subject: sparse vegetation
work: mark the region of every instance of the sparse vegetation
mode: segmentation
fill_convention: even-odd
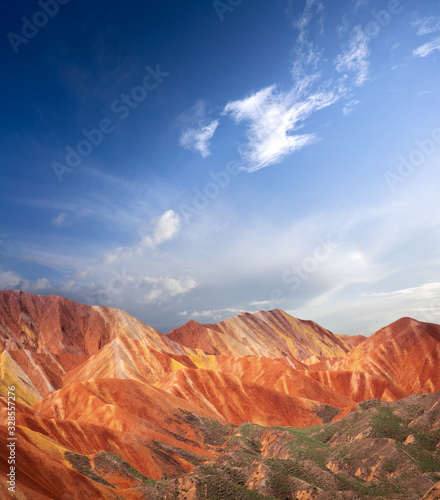
[[[387,500],[394,495],[414,499],[420,498],[425,491],[414,485],[409,486],[417,473],[435,482],[440,475],[440,454],[436,447],[440,440],[440,431],[423,430],[407,424],[423,413],[423,408],[416,404],[401,406],[401,402],[383,403],[377,399],[358,404],[357,410],[340,421],[306,428],[284,427],[273,427],[265,428],[247,422],[236,428],[223,445],[224,454],[216,461],[202,464],[196,469],[197,499],[211,500],[238,499],[265,499],[293,500],[301,489],[308,488],[320,497],[319,491],[328,496],[335,492],[343,492],[356,498],[375,498]],[[262,435],[272,431],[271,442],[284,443],[275,446],[286,458],[262,456]],[[402,444],[411,433],[415,438],[412,444]],[[253,482],[252,492],[249,487],[251,477]],[[365,470],[360,476],[359,469]]]
[[[206,466],[202,469],[205,474],[203,478],[197,478],[197,483],[198,497],[202,500],[223,500],[227,499],[248,500],[275,500],[275,497],[265,495],[249,490],[246,486],[246,475],[240,471],[232,467],[226,466]]]
[[[110,456],[116,460],[120,465],[122,465],[127,472],[141,481],[144,485],[149,486],[153,486],[157,485],[155,480],[144,475],[128,463],[118,456],[112,453],[108,452],[107,452]]]
[[[82,455],[71,452],[65,452],[65,457],[70,463],[75,470],[86,477],[94,481],[105,485],[114,488],[116,487],[110,483],[103,478],[92,471],[89,458],[85,455]]]
[[[372,418],[372,429],[374,437],[392,439],[398,442],[403,442],[411,433],[411,429],[408,428],[408,422],[394,414],[391,408],[387,407],[379,407]]]

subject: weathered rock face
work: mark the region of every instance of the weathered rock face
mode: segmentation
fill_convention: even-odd
[[[69,372],[99,353],[110,342],[115,341],[116,346],[128,341],[141,343],[145,347],[168,353],[178,352],[180,348],[156,330],[142,323],[121,310],[104,307],[95,307],[77,303],[58,296],[39,296],[16,291],[0,291],[0,368],[2,376],[0,383],[0,393],[4,394],[6,385],[16,385],[18,401],[32,404],[64,385],[63,379]],[[116,352],[114,358],[118,364],[120,360]],[[99,370],[99,365],[93,364]]]
[[[351,348],[357,347],[359,345],[366,340],[367,340],[367,337],[360,335],[348,336],[350,335],[337,335],[338,338],[342,340]]]
[[[213,371],[200,369],[196,370],[187,369],[174,372],[159,383],[160,388],[185,400],[195,402],[199,407],[214,410],[219,416],[232,423],[238,425],[247,421],[251,421],[260,425],[293,425],[299,427],[305,427],[323,422],[314,412],[316,404],[303,398],[286,394],[264,386],[243,381],[236,377]]]
[[[196,467],[178,480],[182,488],[176,492],[173,483],[166,485],[152,496],[153,500],[175,498],[182,500],[186,498],[186,485],[195,485],[194,498],[271,498],[283,499],[313,498],[318,500],[379,498],[383,499],[418,500],[432,487],[426,499],[437,499],[438,487],[433,485],[437,482],[440,457],[433,450],[440,437],[437,430],[440,420],[440,393],[413,396],[391,403],[373,400],[359,404],[342,420],[303,429],[292,427],[261,427],[247,422],[235,428],[223,445],[223,453],[214,460]],[[410,435],[415,438],[405,445]]]
[[[435,324],[423,323],[410,318],[403,318],[381,329],[365,341],[352,350],[349,354],[332,366],[331,371],[360,371],[374,375],[395,385],[408,394],[425,393],[435,392],[440,389],[440,370],[438,369],[440,361],[440,326]]]
[[[104,307],[94,307],[80,304],[58,296],[43,296],[33,295],[17,291],[1,291],[0,296],[0,308],[1,328],[0,349],[21,349],[38,354],[67,355],[65,354],[88,356],[95,354],[111,340],[123,334],[129,338],[147,341],[154,347],[166,348],[167,344],[166,340],[160,333],[138,321],[123,311]]]
[[[279,310],[241,314],[215,325],[201,325],[192,321],[165,336],[120,310],[83,305],[55,296],[41,297],[20,292],[2,291],[0,297],[0,396],[0,430],[3,440],[7,438],[8,387],[15,386],[16,434],[20,441],[21,460],[18,469],[17,491],[24,498],[114,498],[116,491],[119,498],[176,498],[176,488],[186,492],[180,498],[202,498],[202,485],[190,473],[210,461],[220,460],[225,468],[221,481],[228,481],[228,455],[238,442],[247,446],[241,452],[261,453],[268,459],[289,460],[288,434],[279,430],[280,426],[308,427],[348,419],[358,403],[373,405],[375,401],[396,401],[416,393],[432,393],[440,389],[440,326],[404,318],[380,330],[370,338],[337,336],[313,322],[296,319]],[[329,458],[324,475],[335,489],[339,483],[334,476],[349,473],[366,481],[374,480],[382,459],[370,452],[373,462],[363,461],[353,470],[339,458]],[[414,427],[400,443],[409,449],[420,444],[421,432],[437,433],[438,415],[434,409],[424,408],[422,414],[409,423]],[[248,485],[265,496],[274,493],[266,483],[272,480],[274,463],[257,460],[250,468]],[[289,481],[298,498],[325,498],[325,491],[299,478]],[[279,428],[261,429],[258,441],[237,433],[235,427],[244,422]],[[0,494],[7,498],[6,474],[9,470],[7,451],[4,446],[0,451]],[[374,438],[368,428],[361,428],[356,436],[348,436],[355,443]],[[159,488],[153,481],[162,478],[173,478],[173,487]],[[395,452],[384,442],[383,451],[391,461]],[[403,405],[396,413],[404,421],[409,418]],[[420,483],[427,490],[433,483],[424,478]],[[440,453],[440,444],[429,442],[436,454]]]
[[[423,496],[421,500],[439,500],[440,498],[440,481],[439,481]]]
[[[324,356],[328,357],[343,356],[350,350],[346,344],[329,331],[310,321],[300,320],[292,317],[283,311],[277,309],[272,311],[259,311],[255,313],[243,313],[214,325],[202,325],[194,321],[190,321],[183,326],[170,332],[167,337],[184,346],[194,350],[199,349],[207,354],[239,356],[251,355],[269,358],[292,357],[301,362],[313,356]]]

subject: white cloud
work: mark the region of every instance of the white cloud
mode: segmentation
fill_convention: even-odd
[[[208,124],[197,129],[193,128],[188,129],[183,132],[180,139],[180,143],[185,149],[192,150],[200,152],[203,158],[208,157],[211,153],[209,148],[211,140],[219,124],[219,120],[213,120]]]
[[[265,306],[269,306],[273,303],[269,300],[263,300],[259,301],[256,301],[250,302],[249,306],[258,306],[256,307]]]
[[[20,282],[21,280],[19,276],[14,273],[10,271],[4,271],[0,270],[0,289],[15,289]]]
[[[131,247],[117,247],[113,253],[104,255],[101,260],[104,264],[109,264],[114,263],[122,259],[128,259],[136,255],[141,255],[147,251],[151,251],[155,249],[161,244],[174,238],[178,233],[181,227],[181,219],[179,215],[172,210],[168,210],[159,217],[154,219],[148,224],[140,228],[141,238],[136,244]]]
[[[431,283],[427,283],[423,285],[419,286],[395,290],[387,292],[374,292],[370,293],[362,294],[362,296],[371,297],[392,298],[399,297],[409,297],[414,298],[416,297],[421,300],[428,300],[433,299],[439,296],[440,292],[440,282],[435,282]]]
[[[206,104],[201,98],[195,105],[184,113],[178,118],[178,122],[181,129],[181,133],[179,141],[180,145],[186,149],[198,152],[205,158],[211,154],[210,149],[210,142],[219,124],[219,120],[211,120],[207,117]]]
[[[65,213],[61,213],[56,217],[51,220],[52,224],[58,227],[61,227],[65,225],[66,221],[67,214]]]
[[[297,309],[288,311],[293,316],[313,319],[335,333],[356,334],[370,335],[379,329],[403,317],[411,317],[423,322],[440,323],[440,283],[427,283],[404,289],[380,293],[354,293],[352,288],[350,294],[340,290],[332,296],[326,296],[323,302],[312,301]],[[351,312],[347,316],[347,311]]]
[[[9,271],[2,271],[0,268],[0,289],[4,290],[9,289],[18,289],[30,293],[41,293],[53,288],[49,280],[45,278],[40,278],[35,281],[31,281],[26,279],[22,279],[19,275],[13,272]]]
[[[353,110],[354,106],[356,106],[359,102],[359,100],[358,100],[352,99],[354,100],[351,100],[344,106],[342,111],[345,116],[348,116]]]
[[[224,309],[212,310],[214,309],[198,311],[194,311],[190,314],[186,310],[179,314],[186,317],[188,314],[192,318],[197,320],[204,319],[208,319],[211,321],[220,321],[232,316],[239,314],[242,310],[234,308],[222,308]]]
[[[440,36],[433,40],[419,47],[413,51],[413,56],[416,57],[426,57],[436,50],[440,50]]]
[[[34,281],[22,280],[18,285],[19,289],[25,292],[32,293],[44,293],[54,288],[50,282],[47,278],[41,278]]]
[[[364,34],[359,25],[354,28],[354,29],[348,46],[345,51],[338,55],[335,61],[337,71],[345,74],[347,78],[349,73],[355,73],[354,84],[357,86],[362,85],[367,80],[370,66],[368,58],[370,53],[368,45],[368,37]]]
[[[139,294],[138,302],[143,303],[150,303],[160,301],[166,298],[185,294],[197,287],[197,281],[191,277],[186,277],[178,279],[169,277],[161,277],[157,278],[145,277],[139,281],[140,296]]]
[[[320,60],[322,50],[318,48],[317,40],[323,33],[324,7],[323,2],[315,0],[308,0],[302,13],[296,22],[294,22],[294,27],[298,30],[298,34],[294,49],[294,60],[291,71],[296,87],[296,92],[301,93],[315,81],[319,76],[318,67]],[[317,26],[320,26],[320,30],[312,30],[315,40],[310,39],[311,34],[308,26],[316,17]]]
[[[343,96],[350,93],[355,86],[360,86],[368,80],[370,64],[369,59],[370,53],[369,40],[359,25],[354,28],[344,49],[334,60],[334,71],[338,77],[322,79],[321,66],[328,64],[328,57],[323,59],[322,37],[324,13],[323,1],[315,0],[308,0],[300,17],[293,23],[299,33],[293,50],[294,58],[292,68],[293,86],[285,91],[280,90],[275,84],[264,88],[243,99],[228,102],[224,108],[223,114],[229,115],[238,123],[244,121],[250,123],[246,133],[246,142],[239,150],[247,164],[246,171],[251,172],[279,163],[287,156],[318,140],[315,132],[299,133],[306,119],[315,112],[331,105]],[[359,101],[353,98],[342,110],[344,115],[348,115]],[[312,22],[322,29],[309,29]],[[339,31],[340,36],[349,28],[347,26]]]
[[[306,40],[308,33],[307,29],[309,25],[313,19],[315,15],[319,15],[319,23],[322,27],[323,19],[323,15],[324,5],[322,1],[318,0],[307,0],[304,10],[302,14],[299,18],[293,25],[299,30],[298,42],[301,44]]]
[[[304,121],[314,112],[324,108],[336,102],[340,97],[331,92],[318,92],[309,96],[303,100],[299,101],[294,91],[286,92],[278,91],[275,84],[263,89],[244,99],[229,102],[224,109],[224,114],[228,114],[237,122],[246,121],[251,122],[247,131],[247,143],[241,151],[248,165],[247,171],[252,172],[271,165],[279,163],[286,156],[317,140],[316,134],[295,134],[296,131],[302,127]]]
[[[417,35],[421,36],[429,34],[440,31],[440,16],[430,16],[432,17],[423,18],[418,20],[414,22],[412,26],[417,28]]]
[[[413,316],[423,321],[430,322],[440,323],[440,282],[433,282],[423,284],[418,286],[384,292],[375,292],[361,295],[369,299],[376,299],[386,301],[389,307],[396,311],[401,311],[401,316]]]
[[[65,212],[60,213],[59,215],[51,220],[52,225],[59,227],[70,227],[75,223],[82,220],[85,217],[91,214],[93,212],[89,209],[83,209],[79,211],[80,212],[72,210],[73,213],[70,214],[70,216]]]
[[[177,234],[181,226],[181,220],[179,215],[172,210],[168,210],[159,217],[152,221],[151,228],[149,232],[150,233],[143,236],[140,242],[140,246],[143,248],[150,249],[154,248],[163,243],[174,238]]]
[[[357,12],[357,11],[360,7],[367,6],[368,4],[368,0],[356,0],[354,8],[354,11]]]
[[[57,288],[56,293],[62,295],[68,295],[81,301],[95,305],[103,305],[122,308],[126,310],[141,306],[154,306],[167,304],[188,293],[198,286],[197,280],[190,276],[173,277],[169,276],[160,276],[156,277],[140,274],[141,270],[134,273],[128,272],[124,266],[121,270],[114,268],[109,273],[102,269],[94,270],[94,274],[100,276],[99,280],[81,284],[75,281],[71,281]],[[29,289],[19,288],[25,291],[32,291]]]

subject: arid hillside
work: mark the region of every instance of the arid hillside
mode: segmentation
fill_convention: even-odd
[[[440,326],[403,318],[383,328],[370,337],[336,335],[313,322],[297,319],[280,310],[243,313],[214,325],[204,325],[191,321],[165,335],[137,320],[122,310],[79,304],[58,296],[38,296],[15,291],[0,291],[0,435],[6,444],[12,403],[17,445],[15,493],[8,491],[9,454],[5,444],[0,449],[0,496],[7,498],[44,499],[121,498],[133,499],[299,498],[422,498],[435,498],[435,483],[440,480],[440,401]]]

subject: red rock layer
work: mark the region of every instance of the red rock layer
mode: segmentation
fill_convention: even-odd
[[[296,319],[281,310],[241,314],[215,325],[201,325],[192,321],[165,336],[118,309],[88,306],[53,296],[43,297],[9,291],[0,293],[0,394],[6,394],[8,386],[16,385],[17,431],[24,460],[20,462],[18,491],[26,498],[113,498],[114,489],[97,483],[76,471],[67,458],[69,452],[87,456],[94,471],[116,486],[122,498],[140,498],[138,479],[127,471],[106,466],[115,454],[149,478],[174,477],[193,468],[188,456],[214,458],[216,450],[205,442],[205,434],[198,423],[207,418],[234,424],[250,421],[263,425],[290,425],[302,427],[321,423],[320,415],[335,419],[342,418],[356,402],[374,398],[392,401],[414,393],[433,392],[440,389],[440,326],[404,318],[380,330],[369,338],[336,336],[315,323]],[[0,449],[0,496],[5,493],[7,464],[6,450]],[[4,434],[7,415],[5,399],[0,397],[0,432]],[[341,409],[328,411],[323,405],[329,405]]]
[[[368,373],[359,371],[314,371],[310,370],[303,373],[304,375],[331,388],[336,392],[347,397],[356,402],[360,402],[369,399],[381,399],[385,401],[394,401],[404,398],[410,394],[388,380]]]
[[[345,395],[342,395],[327,384],[322,383],[307,376],[307,372],[298,370],[292,367],[287,358],[283,358],[276,360],[266,358],[246,356],[247,357],[220,357],[221,361],[215,366],[216,371],[220,371],[226,374],[234,376],[243,381],[256,384],[267,388],[271,388],[288,395],[304,398],[340,408],[354,405],[354,401]]]
[[[352,336],[348,335],[336,335],[339,339],[343,340],[351,349],[358,346],[368,338],[362,335],[356,335]]]
[[[244,382],[238,378],[209,370],[185,369],[174,372],[167,377],[160,383],[160,387],[164,390],[187,401],[193,402],[198,406],[207,410],[215,411],[217,415],[234,424],[240,424],[248,420],[260,425],[275,425],[304,427],[321,423],[321,421],[312,411],[315,405],[311,401],[288,395],[260,385]]]
[[[67,458],[66,452],[88,456],[93,465],[96,454],[106,451],[117,455],[146,476],[155,479],[178,476],[194,467],[184,453],[195,454],[206,459],[216,457],[212,447],[205,445],[205,436],[197,422],[200,417],[221,419],[215,411],[205,410],[150,385],[131,380],[105,379],[96,379],[85,383],[75,383],[50,395],[31,408],[18,405],[16,420],[21,460],[17,462],[17,476],[24,495],[29,490],[35,493],[26,498],[38,498],[38,494],[53,498],[63,498],[60,492],[65,492],[66,498],[86,498],[86,490],[92,498],[113,498],[114,489],[109,493],[107,489],[81,475],[79,480]],[[8,470],[6,447],[0,447],[0,469],[5,475]],[[0,412],[0,421],[6,422],[7,412],[5,407]],[[128,492],[123,498],[143,498]],[[3,438],[7,428],[4,424],[0,428]]]
[[[167,337],[184,346],[194,350],[199,349],[208,354],[240,356],[249,355],[277,358],[285,356],[290,356],[302,362],[312,356],[344,356],[349,349],[344,342],[337,338],[334,334],[311,321],[306,321],[297,319],[280,310],[260,311],[254,313],[243,313],[214,325],[201,325],[194,321],[190,321],[181,327],[170,332]]]
[[[134,339],[146,341],[150,346],[160,350],[174,352],[174,345],[159,332],[137,320],[124,311],[105,307],[90,306],[74,302],[58,296],[45,296],[33,295],[17,291],[0,291],[0,316],[1,320],[0,337],[0,350],[17,348],[38,353],[50,353],[54,355],[68,354],[89,356],[95,354],[111,340],[121,335]]]
[[[381,329],[354,349],[332,367],[331,371],[361,371],[378,377],[398,387],[408,394],[418,394],[435,392],[440,389],[440,325],[425,323],[409,318],[403,318]]]
[[[39,296],[16,291],[0,291],[0,374],[0,393],[4,394],[8,385],[16,385],[18,401],[31,405],[43,397],[62,387],[67,373],[85,362],[92,356],[97,355],[109,342],[117,340],[121,343],[138,342],[153,349],[170,354],[180,352],[182,348],[157,331],[132,317],[124,311],[103,307],[95,307],[77,303],[58,296]]]

